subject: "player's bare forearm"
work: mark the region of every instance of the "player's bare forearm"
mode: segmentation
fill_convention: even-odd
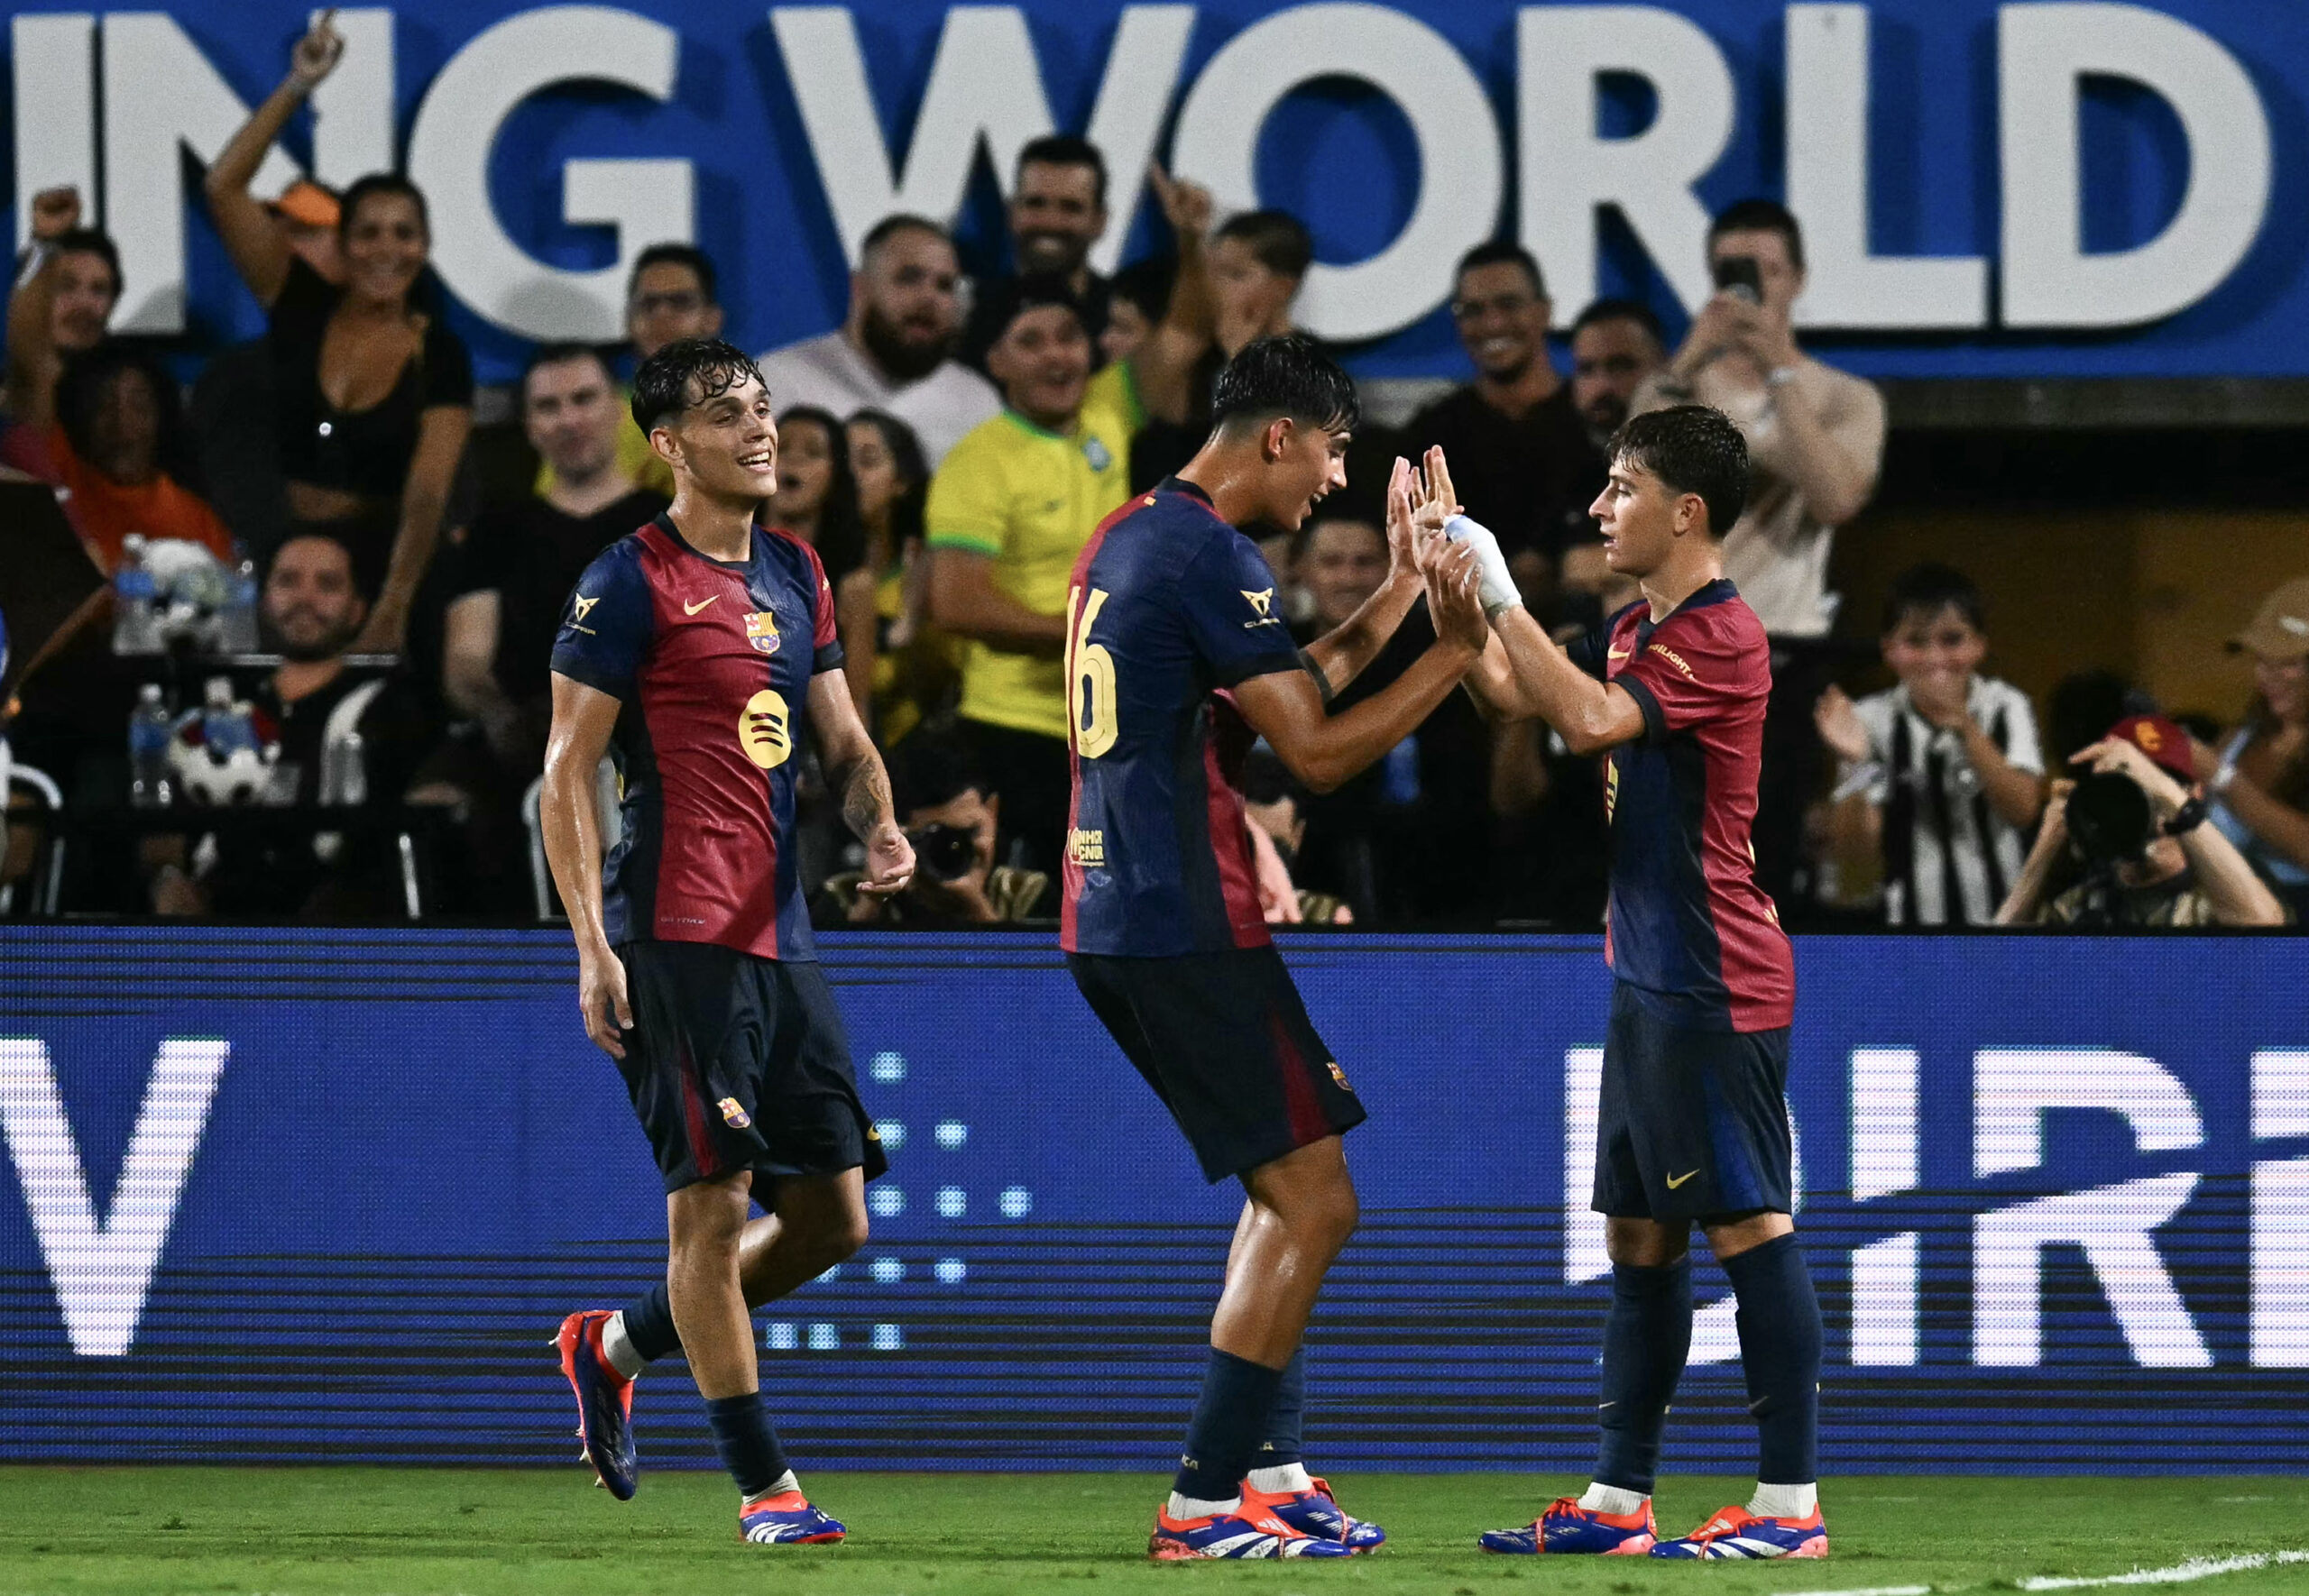
[[[1339,694],[1367,667],[1400,628],[1425,586],[1416,569],[1397,570],[1339,628],[1307,645],[1303,655],[1323,674],[1331,695]]]
[[[837,672],[814,674],[809,687],[810,717],[829,788],[841,794],[844,821],[860,839],[870,842],[882,829],[897,827],[888,771],[859,713],[844,674]]]
[[[557,673],[551,678],[553,709],[540,794],[540,821],[548,865],[581,953],[607,954],[609,950],[603,922],[600,833],[595,804],[596,773],[621,707],[618,699]]]
[[[1303,672],[1279,673],[1250,678],[1235,688],[1236,701],[1251,727],[1268,741],[1292,774],[1314,792],[1329,792],[1375,763],[1422,723],[1457,685],[1476,656],[1474,650],[1438,641],[1388,688],[1338,715],[1329,715],[1313,680]]]
[[[1633,697],[1584,673],[1522,608],[1505,610],[1497,619],[1495,634],[1513,674],[1522,711],[1550,723],[1574,754],[1592,754],[1636,739],[1645,732],[1642,716]]]
[[[895,824],[892,797],[887,771],[879,756],[869,746],[839,777],[843,795],[842,811],[845,822],[860,839],[869,839],[884,826]]]

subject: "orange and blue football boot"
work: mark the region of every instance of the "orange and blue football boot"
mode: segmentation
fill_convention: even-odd
[[[797,1489],[750,1500],[741,1506],[739,1522],[740,1539],[755,1544],[809,1545],[841,1542],[846,1536],[846,1527],[813,1506]]]
[[[620,1501],[630,1500],[637,1491],[638,1462],[630,1426],[633,1381],[617,1373],[603,1352],[600,1336],[612,1310],[581,1310],[564,1318],[555,1341],[563,1371],[576,1399],[579,1421],[577,1433],[582,1444],[581,1460],[593,1465],[599,1483]]]
[[[1478,1544],[1484,1551],[1513,1555],[1639,1555],[1653,1551],[1657,1536],[1651,1505],[1648,1498],[1640,1511],[1619,1516],[1581,1507],[1577,1497],[1559,1497],[1531,1526],[1481,1533]]]
[[[1354,1553],[1340,1541],[1307,1535],[1265,1509],[1254,1507],[1247,1496],[1237,1512],[1182,1519],[1171,1517],[1165,1507],[1158,1509],[1156,1525],[1149,1544],[1149,1556],[1160,1561],[1351,1556]]]
[[[1351,1552],[1360,1554],[1375,1550],[1387,1539],[1384,1530],[1376,1525],[1353,1518],[1341,1508],[1325,1478],[1312,1477],[1310,1490],[1292,1492],[1264,1492],[1254,1490],[1246,1481],[1241,1489],[1245,1513],[1263,1510],[1303,1535],[1316,1539],[1339,1542]]]
[[[1800,1519],[1752,1515],[1742,1507],[1731,1506],[1719,1510],[1689,1536],[1660,1542],[1651,1548],[1651,1556],[1689,1559],[1752,1560],[1783,1558],[1824,1558],[1828,1555],[1828,1543],[1821,1513],[1817,1504],[1809,1515]]]

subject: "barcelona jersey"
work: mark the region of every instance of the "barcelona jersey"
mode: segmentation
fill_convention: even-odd
[[[1771,901],[1754,880],[1751,831],[1757,807],[1766,701],[1771,691],[1770,648],[1761,623],[1729,581],[1719,579],[1701,588],[1655,624],[1645,602],[1629,606],[1572,651],[1574,662],[1626,690],[1642,712],[1644,735],[1611,750],[1605,772],[1612,850],[1605,955],[1628,994],[1658,1018],[1687,1028],[1747,1032],[1778,1030],[1791,1023],[1794,993],[1793,952]]]
[[[622,701],[611,748],[621,781],[623,835],[603,867],[603,927],[612,945],[640,940],[715,943],[765,959],[814,959],[793,838],[796,748],[804,738],[811,677],[841,666],[833,593],[814,550],[787,532],[756,527],[748,560],[726,563],[701,555],[663,515],[602,552],[581,577],[565,610],[551,670]]]
[[[1128,500],[1099,527],[1078,559],[1069,588],[1066,667],[1072,804],[1063,866],[1062,947],[1072,953],[1164,957],[1266,946],[1270,940],[1258,900],[1240,788],[1241,766],[1256,738],[1235,708],[1228,689],[1251,676],[1303,668],[1287,629],[1274,579],[1255,545],[1219,516],[1200,489],[1175,478]]]

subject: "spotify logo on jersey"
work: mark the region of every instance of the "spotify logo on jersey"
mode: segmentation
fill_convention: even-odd
[[[752,762],[765,770],[780,766],[790,756],[792,749],[787,702],[777,692],[766,689],[752,694],[739,720],[740,744]]]

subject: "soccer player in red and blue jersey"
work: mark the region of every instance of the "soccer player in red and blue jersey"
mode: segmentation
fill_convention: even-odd
[[[580,1009],[588,1035],[617,1061],[665,1179],[670,1242],[667,1283],[623,1310],[572,1313],[557,1337],[565,1371],[576,1392],[586,1458],[621,1500],[634,1492],[630,1381],[649,1362],[682,1350],[705,1403],[720,1454],[740,1487],[740,1536],[759,1544],[835,1542],[845,1531],[802,1495],[762,1402],[749,1314],[854,1252],[868,1234],[863,1185],[885,1169],[877,1133],[860,1104],[841,1020],[811,942],[793,846],[795,748],[813,730],[827,780],[867,850],[866,892],[890,894],[911,877],[913,852],[895,820],[887,775],[844,683],[830,584],[812,547],[756,518],[776,485],[777,431],[759,371],[738,349],[716,340],[689,338],[660,349],[635,374],[632,413],[677,485],[670,509],[601,554],[575,584],[552,656],[553,717],[541,801],[547,851],[578,945]],[[596,769],[609,751],[621,776],[623,837],[603,864],[595,804]]]
[[[1170,1498],[1158,1511],[1149,1551],[1158,1558],[1338,1556],[1375,1546],[1384,1533],[1346,1515],[1300,1452],[1304,1380],[1299,1345],[1322,1277],[1354,1226],[1357,1210],[1340,1139],[1366,1113],[1309,1019],[1268,934],[1258,901],[1240,785],[1243,758],[1261,737],[1302,782],[1326,792],[1375,761],[1416,728],[1452,690],[1487,641],[1471,551],[1414,538],[1412,472],[1399,461],[1390,496],[1390,581],[1342,628],[1300,653],[1287,633],[1274,577],[1241,526],[1299,527],[1315,500],[1344,483],[1344,450],[1358,413],[1353,381],[1304,337],[1254,341],[1219,375],[1210,440],[1176,476],[1127,502],[1092,534],[1070,582],[1067,662],[1073,794],[1063,867],[1063,943],[1078,986],[1105,1026],[1178,1122],[1210,1181],[1238,1178],[1247,1193],[1212,1324],[1210,1361]],[[1439,638],[1394,684],[1336,717],[1326,705],[1376,654],[1425,590]]]
[[[1765,631],[1722,572],[1720,537],[1738,520],[1747,492],[1748,458],[1742,435],[1720,411],[1688,405],[1633,417],[1612,439],[1610,481],[1594,505],[1610,568],[1637,578],[1643,596],[1567,653],[1520,608],[1488,533],[1462,519],[1451,525],[1485,555],[1485,605],[1496,637],[1468,682],[1479,699],[1512,718],[1543,718],[1577,753],[1605,753],[1612,856],[1605,953],[1616,976],[1601,1080],[1594,1206],[1605,1215],[1614,1289],[1604,1339],[1599,1464],[1585,1494],[1555,1501],[1532,1525],[1480,1537],[1492,1552],[1637,1554],[1683,1558],[1818,1557],[1828,1550],[1815,1484],[1821,1326],[1814,1289],[1792,1227],[1792,1135],[1784,1094],[1794,990],[1792,949],[1755,878],[1751,842],[1771,674]],[[1736,1290],[1742,1362],[1760,1435],[1759,1486],[1747,1505],[1724,1508],[1688,1536],[1659,1542],[1650,1503],[1665,1414],[1688,1352],[1693,1314],[1688,1244],[1697,1225]]]

